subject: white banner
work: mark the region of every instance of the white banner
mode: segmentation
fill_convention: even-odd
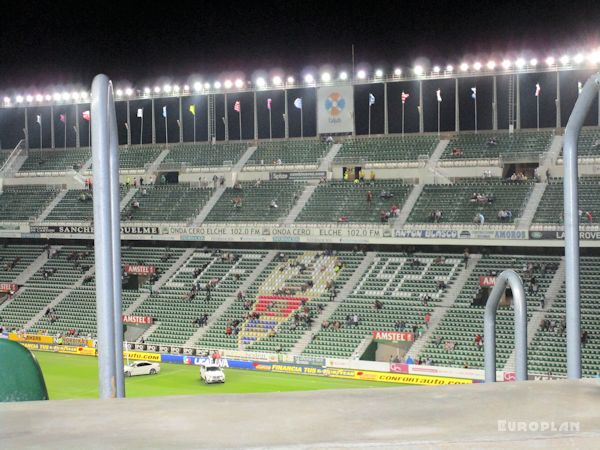
[[[319,134],[336,133],[354,133],[354,95],[352,86],[330,86],[317,88],[317,130]]]

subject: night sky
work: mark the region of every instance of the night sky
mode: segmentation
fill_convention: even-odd
[[[304,71],[330,65],[336,70],[351,64],[351,44],[355,45],[356,64],[371,69],[382,67],[390,73],[396,65],[411,67],[416,61],[434,64],[459,63],[463,60],[532,56],[542,59],[551,51],[555,55],[600,47],[600,1],[557,1],[361,2],[359,8],[348,2],[159,2],[112,2],[107,14],[103,2],[27,1],[5,3],[0,21],[0,91],[2,95],[77,86],[87,89],[95,73],[106,72],[118,85],[126,83],[139,87],[167,81],[186,83],[194,74],[209,80],[243,77],[250,80],[258,71],[277,69],[298,76]],[[429,83],[426,87],[425,115],[426,131],[434,131],[435,89],[440,88],[447,92],[450,88]],[[10,146],[15,138],[5,128],[22,128],[22,121],[1,113],[0,130],[3,147]],[[480,128],[489,128],[491,113],[486,105],[486,80],[478,87],[481,97]],[[454,123],[452,98],[442,103],[443,129],[452,129]],[[355,91],[357,123],[370,90],[377,94],[377,86]],[[382,101],[378,101],[373,110],[373,133],[382,131]],[[553,126],[553,97],[547,96],[548,105],[543,107],[543,126]],[[527,79],[527,94],[537,82],[543,83],[544,95],[551,89],[552,80]],[[415,131],[416,101],[407,114],[407,131]],[[243,118],[244,138],[252,136],[252,117],[248,114]],[[390,111],[390,132],[398,131],[398,115]],[[305,118],[305,135],[314,134],[314,119]],[[238,131],[234,114],[230,114],[231,139]],[[572,74],[565,88],[584,78],[585,74]],[[282,109],[282,100],[270,93],[276,112]],[[274,135],[281,135],[283,123],[274,122]],[[291,135],[298,135],[294,117],[290,117]],[[169,134],[175,136],[177,125],[169,120]],[[473,118],[466,116],[460,120],[467,129]],[[529,113],[523,120],[523,127],[532,126]],[[207,126],[200,122],[197,126],[199,138]],[[500,125],[506,112],[499,105]],[[464,110],[466,114],[469,107],[466,93]],[[356,132],[364,132],[362,121]],[[265,111],[259,110],[259,123]],[[202,100],[197,98],[196,102],[202,109]],[[74,138],[67,136],[69,146]],[[266,133],[261,125],[261,138]],[[499,81],[499,97],[503,88]]]

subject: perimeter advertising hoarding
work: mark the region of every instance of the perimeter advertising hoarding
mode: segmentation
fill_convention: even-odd
[[[533,240],[564,240],[564,231],[561,230],[557,231],[529,231],[529,238]],[[580,240],[596,241],[600,240],[600,231],[586,231],[580,230]]]
[[[353,86],[349,85],[345,86],[330,86],[317,88],[317,130],[318,134],[354,133],[354,93]]]

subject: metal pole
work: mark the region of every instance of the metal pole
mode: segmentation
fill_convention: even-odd
[[[489,296],[486,304],[484,316],[484,351],[485,373],[485,383],[496,382],[496,316],[498,305],[505,290],[508,284],[512,290],[515,318],[516,380],[519,381],[527,381],[527,308],[525,295],[522,280],[518,274],[512,270],[505,270],[497,277],[495,286]]]
[[[254,128],[254,140],[258,140],[258,130],[257,109],[257,98],[256,91],[254,91],[253,102],[253,106],[254,118],[253,122]]]
[[[537,130],[539,131],[540,126],[539,125],[539,95],[537,95],[536,98],[536,120]]]
[[[301,138],[303,138],[303,130],[304,132],[303,125],[303,109],[304,105],[302,105],[301,109],[300,107],[301,117]],[[302,101],[302,98],[301,99]]]
[[[440,122],[441,124],[440,117],[440,103],[442,102],[438,101],[437,104],[437,123],[438,137],[440,134]]]
[[[516,85],[516,129],[519,130],[521,129],[521,112],[520,91],[520,80],[519,75],[515,75]]]
[[[370,137],[371,133],[371,108],[372,106],[369,101],[368,118],[368,134]]]
[[[384,82],[384,133],[385,135],[389,134],[389,125],[388,106],[388,86],[387,82]]]
[[[224,95],[224,116],[225,136],[225,141],[229,141],[229,137],[228,116],[228,97],[226,92]]]
[[[238,112],[239,130],[239,140],[242,141],[242,127],[241,110],[241,104],[240,107],[240,111]]]
[[[492,126],[494,131],[498,130],[498,122],[497,101],[497,78],[494,74],[493,79],[493,99],[492,104],[493,122]]]
[[[142,114],[140,118],[141,122],[140,127],[140,145],[144,144],[143,143],[143,126],[144,122],[143,117],[144,119],[144,113],[142,108]]]
[[[130,113],[130,101],[128,100],[126,101],[127,115],[127,141],[127,145],[130,146],[132,145],[131,138],[131,132]]]
[[[194,112],[193,117],[193,139],[194,145],[196,142],[196,116]]]
[[[459,102],[459,86],[458,78],[456,78],[455,81],[455,131],[457,134],[460,130],[460,118],[459,113],[460,115]]]
[[[402,130],[402,134],[404,137],[405,127],[405,101],[402,101],[402,127],[401,132]]]
[[[565,280],[566,294],[567,356],[567,375],[569,379],[581,379],[580,300],[579,265],[579,228],[578,205],[578,168],[577,141],[587,113],[600,87],[600,74],[595,74],[588,79],[578,97],[566,127],[563,142],[564,178],[564,223],[566,276]]]
[[[50,107],[50,116],[51,136],[51,149],[55,149],[55,143],[54,124],[54,108],[52,104]]]
[[[556,129],[560,129],[562,125],[561,116],[561,107],[560,84],[560,73],[561,72],[557,71],[556,76],[556,102],[555,100],[556,108]]]
[[[475,93],[474,103],[475,119],[474,117],[475,133],[479,132],[478,131],[478,127],[477,118],[478,113],[477,108],[477,97]]]
[[[122,342],[121,301],[120,291],[121,285],[119,210],[118,167],[118,140],[115,110],[111,84],[105,75],[97,75],[92,84],[92,93],[91,114],[94,119],[92,123],[93,192],[95,256],[97,313],[98,357],[99,369],[99,393],[101,399],[124,397]]]
[[[424,131],[424,123],[423,96],[423,84],[422,80],[420,81],[419,82],[419,133],[423,133]]]
[[[180,95],[179,100],[179,142],[182,143],[183,141],[183,128],[182,109],[182,98]]]
[[[43,135],[42,132],[42,122],[41,113],[40,116],[39,126],[40,142],[40,151],[41,151],[43,147],[42,146]]]
[[[272,107],[273,106],[269,107],[269,112],[268,110],[269,116],[269,139],[272,140]]]
[[[288,93],[287,89],[284,89],[284,118],[285,138],[288,139],[289,137],[289,124],[288,103]]]
[[[24,130],[26,146],[27,150],[29,150],[29,136],[28,117],[28,109],[26,106],[24,109]]]
[[[164,118],[165,134],[165,143],[167,147],[168,145],[168,128],[167,115],[166,113]]]
[[[151,110],[152,128],[152,144],[156,144],[156,129],[155,110],[155,103],[154,98],[152,98],[151,102],[151,106],[152,112]]]
[[[65,111],[64,120],[64,148],[66,151],[67,143],[67,114]]]

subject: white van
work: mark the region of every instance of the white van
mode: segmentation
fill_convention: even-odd
[[[218,365],[212,364],[208,364],[206,365],[200,365],[200,375],[201,379],[205,384],[220,383],[225,383],[225,375],[222,369]]]

